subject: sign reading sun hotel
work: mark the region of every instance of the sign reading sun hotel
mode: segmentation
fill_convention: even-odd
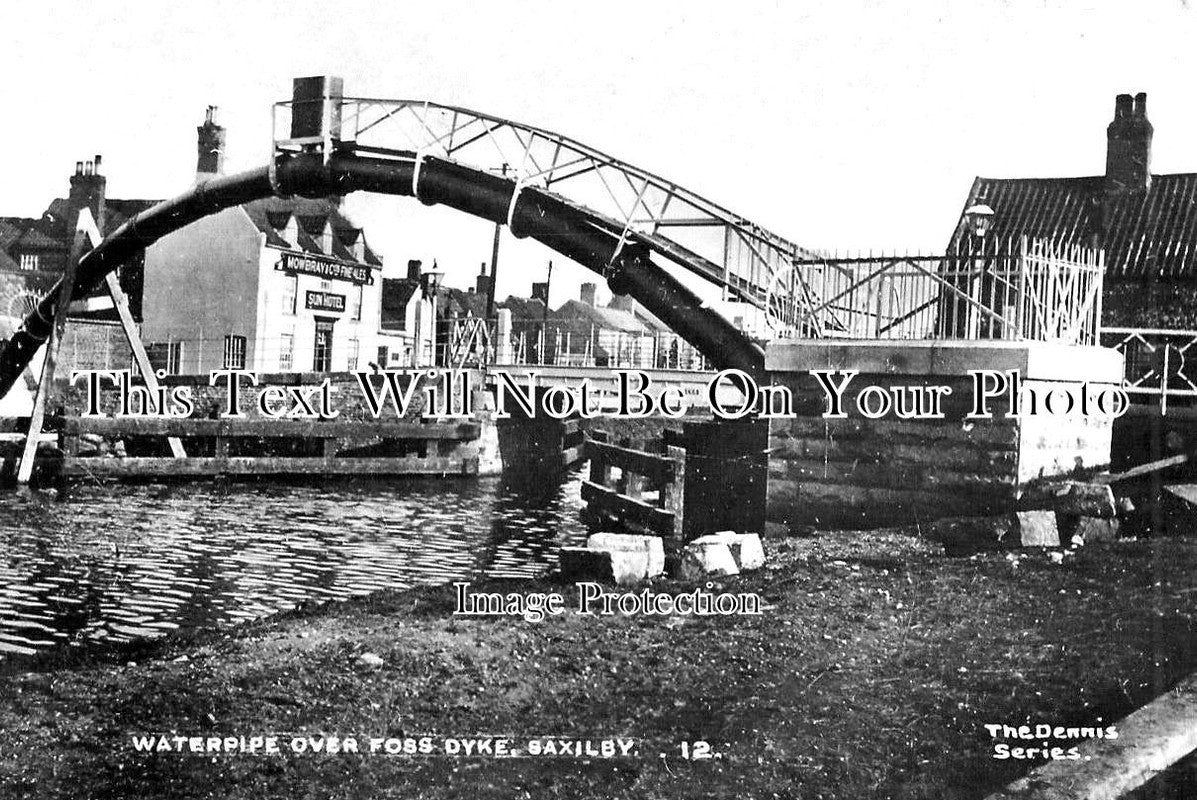
[[[306,291],[305,304],[305,308],[315,310],[341,312],[345,311],[345,304],[346,300],[345,295],[315,291]]]
[[[347,280],[357,284],[373,285],[374,281],[369,267],[345,263],[309,255],[284,252],[275,266],[276,270],[289,271],[316,276],[327,279]]]

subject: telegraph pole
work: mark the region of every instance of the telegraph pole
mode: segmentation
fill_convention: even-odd
[[[485,318],[488,323],[495,315],[495,307],[500,237],[502,222],[495,222],[492,250],[491,271]],[[501,168],[501,174],[505,177],[509,169],[509,164],[504,162]]]

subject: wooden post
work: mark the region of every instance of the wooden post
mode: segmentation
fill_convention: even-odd
[[[37,448],[40,441],[47,397],[50,393],[56,367],[57,353],[61,340],[74,287],[77,264],[82,254],[85,240],[85,224],[91,221],[90,211],[85,209],[80,212],[73,242],[66,264],[55,306],[55,312],[51,330],[44,357],[40,380],[36,392],[28,431],[17,474],[18,484],[28,484],[31,479]]]
[[[610,479],[610,469],[605,456],[592,448],[589,455],[591,463],[591,473],[590,478],[591,482],[600,486],[608,486]],[[605,431],[596,430],[589,432],[589,438],[598,443],[607,443],[608,435]]]
[[[659,506],[673,514],[673,535],[679,543],[683,540],[684,518],[683,514],[684,504],[685,469],[686,449],[672,445],[667,445],[665,449],[668,457],[673,463],[672,475],[668,481],[662,484],[659,497]]]
[[[127,297],[120,286],[115,272],[109,272],[105,277],[106,285],[120,320],[129,345],[133,353],[134,359],[152,396],[158,396],[159,385],[156,374],[149,359],[131,314]],[[167,439],[173,457],[180,458],[187,457],[181,441],[178,437],[171,436]]]
[[[630,496],[629,487],[632,476],[625,464],[620,464],[620,477],[616,479],[614,488],[619,495]],[[632,445],[629,438],[624,437],[619,440],[618,445],[621,447],[630,449]]]

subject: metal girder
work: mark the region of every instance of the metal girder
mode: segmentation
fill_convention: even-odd
[[[655,174],[611,156],[574,139],[540,128],[468,109],[419,100],[341,98],[340,150],[401,156],[406,152],[446,159],[475,170],[494,173],[505,165],[518,188],[534,187],[611,220],[622,228],[621,244],[634,241],[648,246],[655,254],[723,288],[726,296],[752,304],[768,313],[790,305],[824,304],[807,285],[797,285],[788,297],[776,297],[776,287],[803,280],[792,268],[795,261],[818,256],[701,196]],[[275,104],[276,151],[289,152],[286,138],[291,102]],[[776,279],[782,273],[790,276],[784,283]]]

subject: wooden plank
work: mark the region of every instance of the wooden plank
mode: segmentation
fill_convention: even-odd
[[[570,467],[576,464],[580,461],[584,460],[583,447],[573,447],[571,448],[566,448],[562,451],[561,458],[561,463],[563,467]]]
[[[1146,475],[1189,462],[1188,454],[1180,454],[1140,465],[1120,473],[1098,476],[1093,479],[1094,483],[1109,484]]]
[[[470,459],[444,457],[422,458],[355,458],[351,457],[328,459],[321,457],[234,457],[224,458],[196,457],[68,458],[62,462],[60,474],[66,477],[128,478],[159,478],[228,475],[370,475],[383,476],[406,475],[457,475],[476,474],[476,461],[471,472]]]
[[[676,465],[668,457],[617,445],[603,443],[591,440],[585,443],[589,457],[601,456],[608,465],[618,467],[625,471],[657,481],[671,481]]]
[[[159,386],[157,376],[149,360],[130,310],[127,297],[120,286],[116,271],[106,273],[105,279],[107,289],[111,297],[139,370],[152,397],[159,397]],[[186,457],[186,453],[180,438],[176,435],[168,436],[168,444],[173,456],[177,458]],[[97,245],[98,231],[94,231],[93,246]]]
[[[588,504],[588,512],[608,515],[619,521],[633,522],[658,533],[672,535],[674,528],[674,514],[645,502],[621,496],[612,489],[582,480],[582,497]]]
[[[26,433],[0,432],[0,442],[7,443],[24,443],[30,436]],[[38,444],[57,444],[59,437],[57,433],[51,432],[43,432],[38,435]]]
[[[282,437],[362,439],[371,438],[472,440],[480,435],[480,424],[472,422],[453,424],[438,423],[430,424],[382,422],[326,422],[314,420],[212,419],[176,419],[156,417],[87,418],[71,417],[63,420],[63,432],[74,435],[88,433],[104,435],[145,436],[177,435],[183,437]]]
[[[46,348],[39,384],[34,399],[34,403],[27,435],[17,473],[17,482],[24,485],[30,482],[44,420],[46,399],[50,392],[56,368],[58,352],[66,322],[67,312],[74,287],[76,270],[86,239],[86,225],[91,219],[90,210],[84,209],[79,212],[72,245],[59,286],[50,336]]]
[[[1191,675],[1165,694],[1116,723],[1118,737],[1090,739],[1079,746],[1080,759],[1056,761],[1038,768],[996,793],[989,796],[988,800],[1115,800],[1138,788],[1197,748],[1197,675]]]

